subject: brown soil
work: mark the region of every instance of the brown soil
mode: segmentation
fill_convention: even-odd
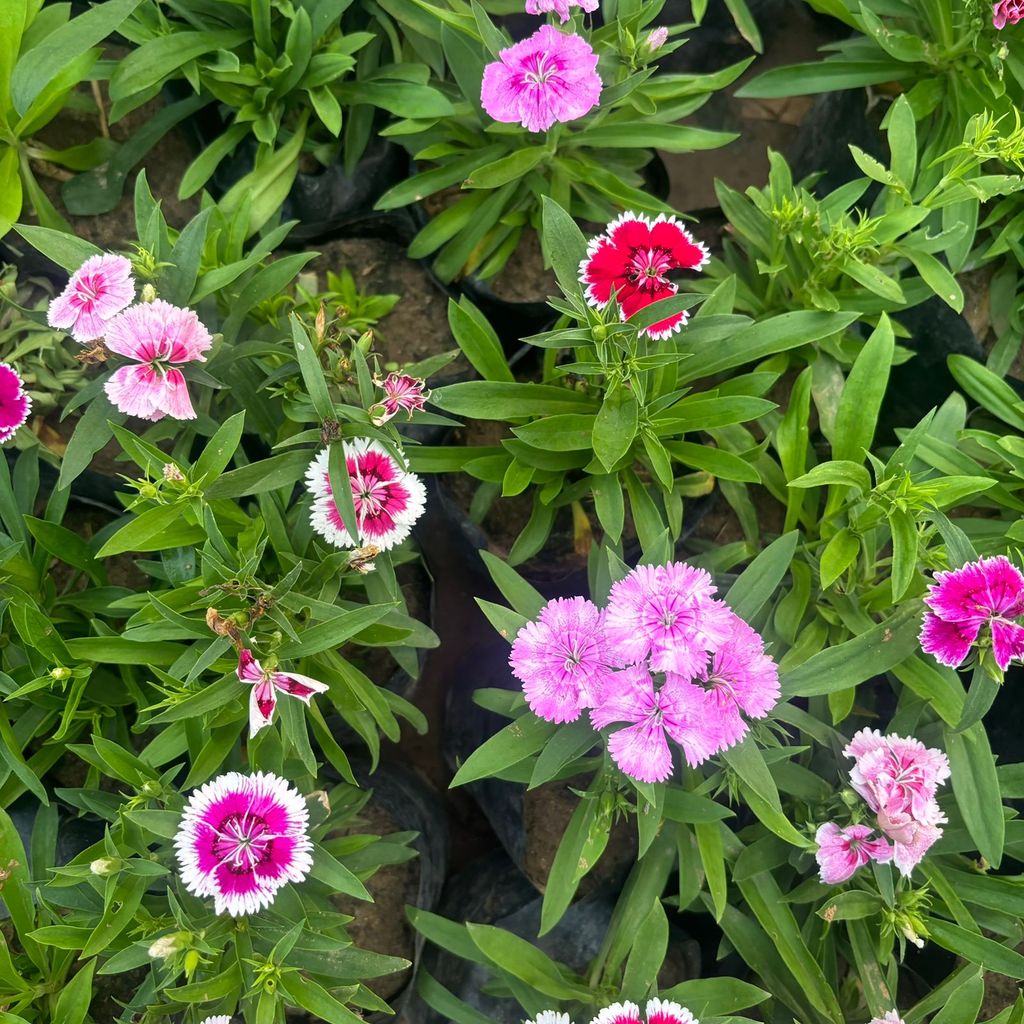
[[[539,236],[534,230],[526,228],[517,247],[504,267],[488,284],[497,297],[512,302],[544,302],[548,296],[561,295],[553,270],[545,269]]]
[[[332,896],[331,901],[338,911],[354,918],[347,929],[356,947],[413,961],[415,934],[406,916],[405,906],[416,903],[419,883],[419,861],[414,859],[401,864],[383,866],[365,884],[373,899],[372,904],[339,894]],[[358,822],[336,833],[340,835],[369,834],[385,836],[399,830],[401,825],[371,799],[360,813]],[[366,986],[385,1000],[396,995],[408,981],[410,970],[406,969],[397,973],[366,981]]]
[[[417,262],[407,258],[404,247],[396,243],[377,239],[341,239],[318,246],[320,254],[308,267],[319,274],[324,285],[326,272],[349,268],[361,289],[372,294],[397,294],[402,296],[390,314],[382,319],[375,331],[375,347],[384,361],[405,365],[457,348],[448,328],[447,315],[448,297]],[[461,357],[445,371],[446,375],[467,366]]]
[[[1009,977],[999,974],[988,972],[984,974],[985,993],[980,1014],[979,1020],[987,1021],[1015,1003],[1021,992],[1020,983]]]

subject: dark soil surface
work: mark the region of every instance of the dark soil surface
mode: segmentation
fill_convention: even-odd
[[[531,229],[526,229],[517,248],[503,269],[487,283],[498,298],[514,302],[534,302],[543,301],[549,296],[561,294],[553,271],[544,267],[539,235]]]

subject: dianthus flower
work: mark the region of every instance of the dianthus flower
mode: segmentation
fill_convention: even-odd
[[[529,37],[498,52],[499,60],[486,65],[482,80],[481,103],[488,114],[498,122],[519,123],[532,132],[545,132],[557,122],[565,123],[581,117],[599,103],[602,84],[596,70],[598,58],[588,43],[578,35],[562,33],[552,25],[544,25]]]
[[[724,604],[714,599],[715,588],[707,571],[681,563],[671,563],[663,566],[640,565],[612,587],[606,614],[605,627],[613,663],[621,665],[637,664],[649,656],[651,670],[669,672],[691,678],[706,668],[709,652],[731,637],[733,615]]]
[[[778,702],[780,694],[777,663],[765,653],[762,637],[742,619],[728,610],[729,635],[714,647],[709,664],[698,671],[697,678],[709,689],[708,713],[715,718],[715,730],[720,735],[721,749],[725,749],[742,740],[749,728],[742,714],[752,718],[764,718]]]
[[[422,409],[430,393],[424,391],[425,381],[408,375],[392,372],[382,381],[376,378],[374,383],[384,391],[384,398],[369,408],[371,422],[376,426],[381,426],[402,411],[406,412],[410,420],[414,411]]]
[[[844,751],[845,756],[856,759],[850,774],[850,783],[876,815],[878,827],[894,844],[893,862],[903,875],[909,875],[942,833],[940,826],[947,820],[936,802],[936,790],[950,775],[948,759],[942,751],[926,747],[918,740],[894,735],[884,736],[877,731],[864,728],[857,732]]]
[[[135,294],[135,285],[130,261],[121,255],[99,254],[89,258],[74,272],[62,293],[49,303],[47,319],[51,327],[68,330],[74,339],[83,343],[95,340],[104,336],[108,322],[132,302]]]
[[[708,714],[708,696],[703,689],[669,673],[661,688],[656,689],[654,680],[644,666],[635,665],[611,674],[590,714],[593,727],[599,730],[611,724],[623,722],[631,724],[610,734],[608,740],[608,750],[614,762],[625,774],[645,782],[662,782],[672,773],[672,756],[667,736],[680,745],[689,765],[696,766],[714,754],[722,746],[714,717]]]
[[[6,363],[0,363],[0,444],[4,444],[13,438],[17,431],[28,419],[32,406],[31,398],[25,391],[21,376],[13,367]]]
[[[607,226],[605,233],[593,239],[579,267],[579,279],[584,286],[587,302],[595,308],[604,309],[615,296],[623,321],[652,303],[676,294],[679,286],[666,275],[682,269],[698,271],[711,259],[706,247],[691,236],[673,216],[658,215],[653,221],[644,215],[626,212]],[[667,339],[687,322],[688,314],[684,309],[640,331],[653,339]]]
[[[571,15],[570,8],[577,7],[587,13],[591,13],[598,9],[600,0],[526,0],[525,7],[526,13],[534,15],[541,15],[552,12],[556,13],[562,23],[568,21]]]
[[[645,1008],[645,1014],[641,1015],[640,1007],[633,1002],[617,1003],[604,1008],[592,1019],[591,1024],[646,1024],[662,1024],[700,1024],[690,1011],[675,1002],[655,998],[648,1001]]]
[[[893,850],[883,838],[872,839],[873,830],[864,825],[857,824],[842,828],[834,823],[830,822],[819,826],[815,838],[818,848],[816,855],[821,881],[826,884],[839,884],[845,882],[860,868],[872,860],[882,863],[888,863],[893,857]]]
[[[935,580],[924,600],[930,610],[925,614],[920,635],[921,648],[946,666],[956,667],[963,663],[973,646],[978,643],[983,627],[987,631],[984,640],[990,639],[995,663],[1005,672],[1011,660],[1024,658],[1024,627],[1015,621],[1024,615],[1024,574],[1004,556],[995,556],[967,564],[955,570],[935,572]]]
[[[188,420],[197,417],[190,399],[185,378],[178,366],[195,361],[205,362],[204,353],[212,346],[211,336],[193,311],[174,306],[160,299],[130,306],[107,323],[104,338],[107,349],[136,361],[134,365],[122,366],[114,372],[106,383],[105,390],[111,402],[123,413],[154,421],[168,415],[177,420]]]
[[[278,693],[296,697],[308,705],[314,695],[329,690],[327,684],[301,674],[277,671],[266,672],[250,650],[244,648],[240,653],[236,674],[241,682],[252,685],[250,700],[250,739],[262,729],[271,724],[276,709]]]
[[[196,790],[187,804],[174,842],[185,888],[198,897],[214,896],[215,912],[235,916],[254,913],[272,903],[278,890],[289,882],[301,882],[312,868],[312,844],[307,833],[308,811],[303,796],[284,779],[269,773],[243,774],[229,771]]]
[[[907,1024],[899,1014],[899,1010],[893,1009],[880,1018],[876,1017],[871,1020],[870,1024]]]
[[[993,5],[993,14],[992,18],[994,27],[1000,30],[1008,23],[1015,26],[1024,16],[1024,0],[1001,0]]]
[[[604,612],[582,597],[552,600],[542,609],[536,621],[527,622],[515,636],[509,661],[513,673],[523,684],[523,690],[531,710],[540,718],[557,723],[575,721],[583,709],[594,707],[594,702],[611,675],[603,629]]]
[[[406,539],[413,525],[424,511],[426,494],[422,482],[378,441],[359,438],[343,442],[357,522],[353,531],[346,525],[333,495],[328,469],[329,449],[322,450],[311,463],[306,475],[307,486],[315,498],[310,512],[313,530],[337,547],[350,548],[373,545],[381,551],[390,549]]]
[[[543,1010],[532,1019],[525,1022],[525,1024],[571,1024],[570,1016],[566,1013],[552,1010]]]
[[[217,1015],[206,1018],[200,1024],[232,1024],[232,1019],[230,1015]]]

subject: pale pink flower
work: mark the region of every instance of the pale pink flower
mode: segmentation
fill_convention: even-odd
[[[193,362],[205,362],[205,353],[212,345],[211,336],[193,311],[177,307],[158,299],[150,303],[139,303],[121,312],[106,325],[105,344],[111,351],[136,361],[134,365],[123,366],[115,371],[104,386],[111,402],[123,413],[154,421],[168,415],[177,420],[194,419],[196,415],[189,396],[186,380],[178,366]]]
[[[552,12],[556,13],[562,23],[568,21],[571,15],[570,8],[577,7],[590,14],[598,9],[600,0],[526,0],[525,7],[526,13],[534,15],[541,15]]]
[[[375,379],[374,383],[383,390],[384,394],[382,401],[371,406],[369,410],[371,422],[376,426],[381,426],[402,411],[406,411],[410,420],[414,411],[422,409],[431,392],[424,392],[425,380],[392,371],[383,381]]]
[[[234,916],[254,913],[272,903],[278,890],[289,882],[301,882],[312,868],[312,843],[307,833],[308,810],[302,795],[284,779],[269,773],[244,774],[229,771],[194,791],[187,804],[174,843],[185,889],[199,897],[214,897],[216,913]]]
[[[653,220],[642,214],[626,212],[608,225],[605,233],[591,240],[585,257],[579,265],[579,280],[585,287],[585,298],[592,307],[604,309],[615,297],[623,320],[655,302],[677,294],[679,286],[667,275],[681,269],[699,271],[710,259],[707,247],[695,240],[676,218],[659,215]],[[688,314],[684,309],[643,329],[639,333],[655,339],[667,339],[687,322]]]
[[[544,25],[529,37],[499,52],[499,60],[486,65],[482,81],[481,103],[488,114],[498,122],[519,123],[532,132],[544,132],[557,122],[568,122],[583,116],[599,102],[602,84],[596,70],[598,58],[588,43],[578,35],[562,33],[552,25]]]
[[[1013,25],[1017,24],[1024,16],[1024,0],[1002,0],[994,4],[992,20],[995,28],[1001,30],[1008,22]]]
[[[931,610],[925,614],[920,635],[921,648],[946,666],[956,667],[964,662],[984,627],[990,637],[994,659],[1001,670],[1005,671],[1012,659],[1024,659],[1024,627],[1014,620],[1024,616],[1024,574],[1004,556],[999,555],[969,563],[955,570],[935,572],[935,580],[924,600]]]
[[[762,637],[743,620],[729,610],[730,635],[714,648],[709,664],[698,671],[697,678],[709,688],[709,713],[717,719],[715,729],[721,736],[722,750],[742,740],[749,728],[742,714],[752,718],[764,718],[778,702],[780,695],[778,668],[774,660],[766,654]]]
[[[7,363],[0,363],[0,444],[4,444],[13,438],[17,431],[28,419],[32,406],[31,397],[24,391],[24,384],[18,372]]]
[[[542,609],[536,621],[527,622],[518,632],[513,643],[509,663],[515,676],[523,683],[523,690],[531,710],[540,718],[557,723],[577,720],[583,708],[591,708],[611,675],[603,629],[604,612],[582,597],[552,600]]]
[[[860,868],[872,860],[882,863],[889,862],[893,856],[893,850],[883,838],[871,839],[872,829],[864,825],[856,824],[843,828],[829,821],[818,828],[815,838],[818,848],[816,855],[821,881],[826,884],[839,884],[845,882]]]
[[[904,875],[908,875],[943,832],[938,826],[946,822],[936,800],[937,789],[950,775],[948,759],[941,750],[926,747],[917,739],[881,735],[878,731],[865,728],[857,732],[843,754],[856,760],[850,774],[851,785],[865,800],[876,815],[878,826],[895,845],[893,861]]]
[[[708,572],[682,563],[672,563],[662,566],[640,565],[611,587],[605,625],[613,663],[623,665],[639,663],[649,656],[651,670],[670,672],[691,678],[705,668],[709,652],[728,639],[732,631],[732,613],[724,604],[714,599],[715,589]]]
[[[335,546],[349,548],[372,545],[381,551],[390,549],[406,539],[413,525],[424,511],[426,492],[419,478],[378,441],[360,438],[343,442],[357,522],[353,531],[346,526],[332,492],[328,469],[329,452],[323,449],[311,463],[306,475],[307,485],[314,497],[311,513],[311,523],[315,531]]]
[[[130,261],[121,255],[99,254],[88,258],[72,275],[64,291],[50,302],[47,317],[50,327],[68,330],[74,339],[82,343],[95,340],[104,336],[107,323],[134,300],[135,287]]]
[[[590,713],[592,725],[599,730],[613,723],[626,722],[631,724],[612,733],[608,740],[608,751],[619,768],[628,775],[646,782],[660,782],[668,778],[672,770],[672,755],[667,740],[668,736],[681,746],[688,764],[694,767],[714,754],[722,746],[715,719],[708,711],[708,695],[703,689],[673,675],[668,675],[659,690],[646,667],[635,665],[611,674]]]
[[[309,705],[314,694],[326,692],[329,688],[327,684],[301,674],[276,671],[266,672],[250,650],[244,648],[240,653],[236,674],[241,682],[253,685],[250,700],[250,739],[271,723],[276,709],[278,693],[294,696]]]
[[[899,1014],[899,1010],[893,1009],[880,1018],[872,1018],[870,1024],[907,1024]]]

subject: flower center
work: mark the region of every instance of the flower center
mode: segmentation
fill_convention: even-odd
[[[214,847],[215,855],[235,873],[250,873],[258,865],[270,859],[273,840],[278,837],[270,832],[263,816],[249,812],[245,814],[232,814],[225,818],[216,830],[218,834]]]
[[[557,69],[553,64],[549,64],[547,54],[540,54],[535,57],[536,62],[535,67],[525,73],[524,78],[527,83],[537,85],[543,85],[556,73]]]
[[[628,280],[642,290],[656,291],[656,286],[662,286],[668,283],[664,275],[675,267],[669,250],[659,246],[647,248],[635,248],[631,249],[627,265],[626,276]]]

